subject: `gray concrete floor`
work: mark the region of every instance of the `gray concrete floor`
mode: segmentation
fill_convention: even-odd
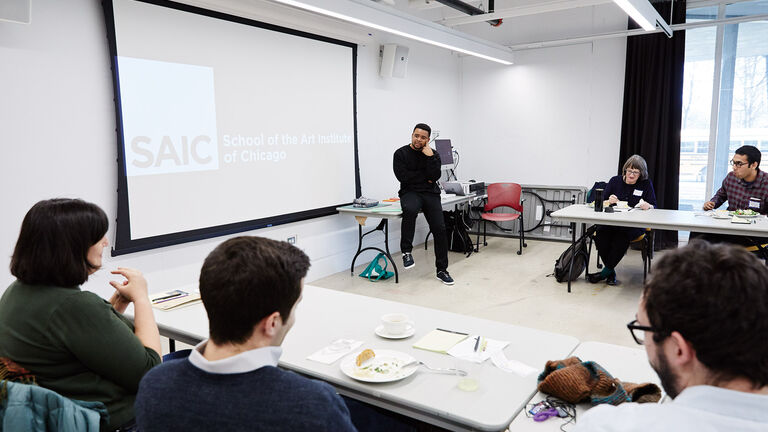
[[[639,251],[629,250],[617,269],[620,286],[608,286],[604,283],[591,284],[582,278],[572,284],[572,292],[568,294],[566,283],[559,283],[551,275],[555,261],[569,244],[561,242],[529,240],[521,256],[517,256],[518,240],[513,238],[489,237],[487,245],[466,259],[462,253],[449,252],[449,272],[456,281],[454,286],[446,286],[435,278],[434,257],[431,241],[427,252],[421,244],[412,251],[417,265],[409,270],[403,270],[399,252],[394,256],[400,271],[400,283],[396,284],[393,277],[388,281],[371,282],[356,275],[362,272],[371,256],[365,255],[354,276],[345,271],[311,282],[315,286],[411,304],[574,336],[581,341],[596,341],[637,347],[625,325],[634,318],[641,294],[643,281],[642,257]],[[595,271],[595,254],[594,250],[590,270]],[[653,259],[658,259],[662,253],[656,253]]]

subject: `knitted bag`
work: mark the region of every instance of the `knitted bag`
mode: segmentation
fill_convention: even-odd
[[[595,405],[606,403],[617,405],[624,402],[657,402],[661,397],[661,391],[655,384],[647,383],[640,384],[624,383],[615,378],[600,365],[591,361],[583,362],[577,357],[571,357],[566,359],[557,361],[548,361],[543,372],[538,377],[538,390],[559,398],[569,403],[590,402]]]

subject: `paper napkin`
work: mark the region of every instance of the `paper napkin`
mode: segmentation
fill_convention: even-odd
[[[464,360],[468,360],[477,363],[481,363],[489,358],[494,354],[504,349],[510,343],[507,341],[501,341],[487,338],[477,335],[473,335],[448,350],[447,354]],[[475,351],[476,342],[480,348]],[[479,344],[476,338],[480,338]]]
[[[731,220],[731,223],[746,224],[751,224],[752,222],[751,220],[743,218],[737,217],[739,216],[734,215]]]
[[[307,359],[326,364],[331,364],[338,360],[362,345],[364,341],[359,341],[351,339],[338,339],[327,346],[307,357]]]
[[[526,376],[538,372],[539,370],[519,361],[508,359],[502,349],[492,355],[491,358],[492,363],[500,369],[506,372],[514,373],[520,376]]]

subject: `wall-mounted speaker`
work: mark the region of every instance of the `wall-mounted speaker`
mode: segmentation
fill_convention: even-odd
[[[394,44],[386,44],[381,46],[381,57],[380,76],[387,78],[391,77],[400,78],[406,78],[407,70],[409,47],[401,46]]]
[[[31,0],[0,0],[0,21],[5,21],[24,24],[30,24],[31,20]]]

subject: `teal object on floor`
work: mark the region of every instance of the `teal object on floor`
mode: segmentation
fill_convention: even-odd
[[[387,272],[388,262],[386,255],[380,252],[369,264],[359,276],[367,278],[370,281],[386,280],[394,276],[394,272],[388,271]],[[383,266],[380,264],[383,259]]]

